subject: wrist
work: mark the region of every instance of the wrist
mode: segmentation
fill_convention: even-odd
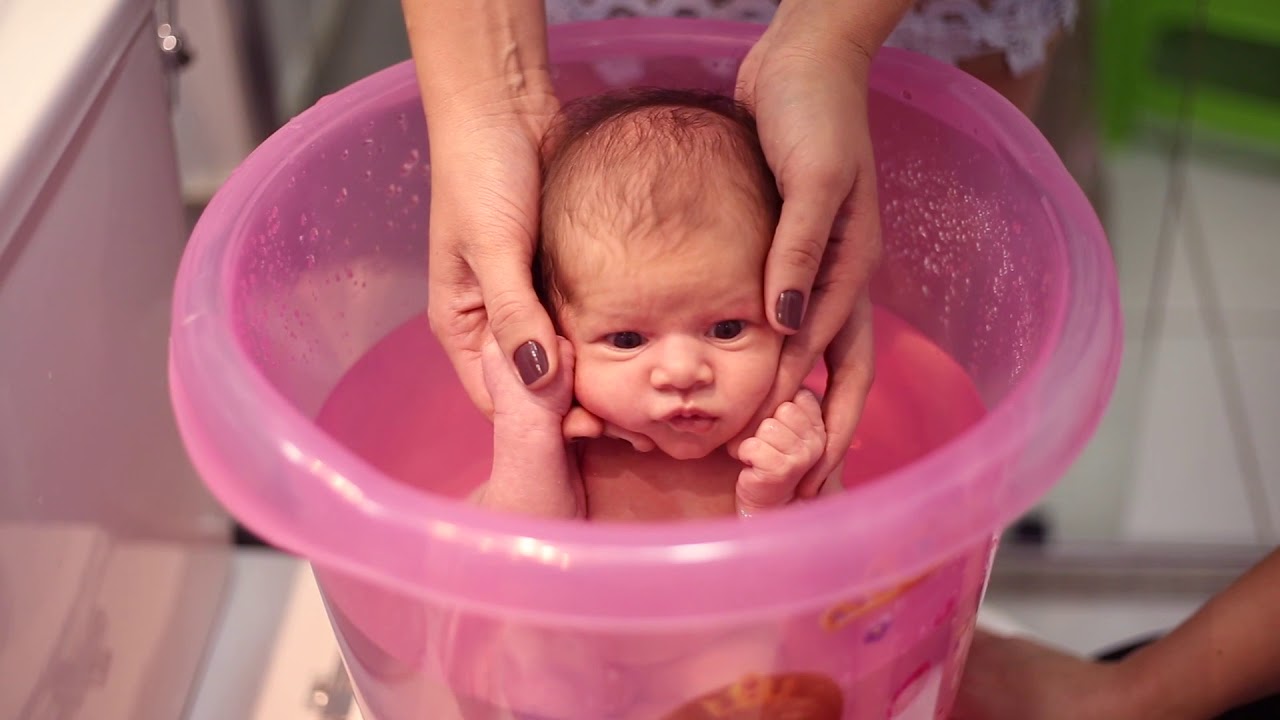
[[[404,0],[406,26],[414,57],[424,108],[433,121],[483,114],[506,117],[553,112],[554,90],[547,57],[545,9],[542,0]]]
[[[915,0],[843,0],[837,3],[830,0],[783,0],[770,26],[783,41],[826,54],[835,53],[855,68],[869,72],[871,60]]]
[[[517,412],[507,412],[495,409],[492,420],[495,431],[495,438],[511,442],[531,443],[547,447],[564,445],[563,424],[563,415],[558,415],[552,411],[539,408],[522,408]]]

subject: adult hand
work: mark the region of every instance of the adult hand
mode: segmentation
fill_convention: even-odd
[[[480,102],[451,113],[431,127],[431,183],[428,314],[433,331],[441,342],[472,401],[490,417],[494,407],[484,382],[480,354],[491,334],[523,383],[537,391],[558,373],[557,337],[550,319],[533,290],[531,264],[538,234],[540,182],[538,146],[559,105],[550,92],[516,102],[506,100],[486,105]]]
[[[952,715],[953,720],[1108,720],[1144,716],[1130,713],[1121,704],[1131,688],[1123,676],[1128,669],[1120,664],[1101,664],[1078,658],[1023,639],[1002,637],[981,631],[976,631]]]
[[[867,84],[873,50],[819,26],[821,18],[804,18],[802,13],[785,14],[786,4],[745,59],[739,71],[737,94],[755,113],[763,151],[775,175],[783,201],[781,216],[765,270],[765,302],[775,329],[788,334],[773,390],[755,419],[729,449],[733,453],[780,404],[793,397],[820,357],[824,357],[830,373],[822,407],[827,436],[823,459],[801,480],[796,497],[813,497],[849,449],[874,372],[870,302],[867,285],[880,256],[880,233],[874,162],[867,122]]]

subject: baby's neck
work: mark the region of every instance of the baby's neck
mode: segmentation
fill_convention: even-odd
[[[642,520],[655,521],[733,515],[737,476],[742,467],[722,446],[703,458],[684,460],[675,459],[659,450],[643,453],[635,451],[629,443],[608,439],[586,441],[581,453],[581,469],[586,492],[589,518],[599,520]]]

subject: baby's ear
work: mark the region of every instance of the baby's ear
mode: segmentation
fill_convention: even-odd
[[[604,432],[604,422],[581,406],[574,406],[567,413],[562,424],[563,437],[567,441],[600,438]]]

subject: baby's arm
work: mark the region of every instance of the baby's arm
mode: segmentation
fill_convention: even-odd
[[[573,350],[567,341],[560,340],[560,375],[541,391],[532,392],[515,376],[496,343],[490,342],[484,350],[482,361],[487,388],[494,402],[494,434],[493,463],[490,478],[470,495],[471,502],[489,508],[548,517],[575,518],[585,517],[585,496],[575,460],[566,449],[562,426],[572,398],[573,376]]]
[[[820,403],[816,395],[808,389],[801,389],[793,401],[782,404],[771,418],[765,420],[752,438],[745,440],[739,447],[738,457],[747,467],[740,473],[737,484],[737,503],[739,514],[744,517],[792,502],[802,489],[801,484],[823,457],[827,439]],[[842,462],[824,480],[817,494],[831,494],[841,489]]]

